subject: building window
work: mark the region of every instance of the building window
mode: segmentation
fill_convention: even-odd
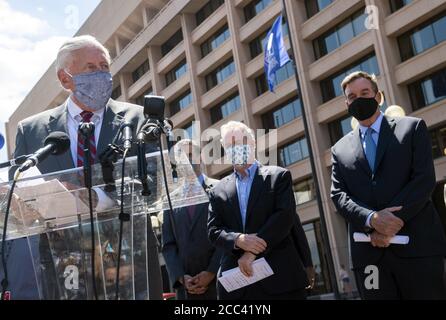
[[[442,14],[431,20],[404,34],[398,38],[398,40],[402,61],[407,60],[421,53],[446,40],[446,14],[444,11]]]
[[[259,54],[263,53],[264,48],[265,46],[265,42],[266,36],[270,28],[268,30],[264,32],[249,43],[250,50],[250,54],[252,59],[256,58]],[[287,22],[285,18],[283,18],[282,21],[282,32],[283,38],[284,38],[289,35],[289,28]]]
[[[187,68],[186,59],[185,59],[182,61],[176,66],[166,74],[166,87],[168,86],[178,79],[187,72]]]
[[[175,34],[164,43],[161,46],[161,51],[163,56],[167,55],[170,51],[176,47],[182,40],[183,42],[183,34],[181,28],[175,33]]]
[[[212,108],[211,109],[210,111],[211,115],[211,120],[212,124],[213,124],[227,117],[231,114],[237,111],[240,107],[240,98],[238,93],[235,93],[237,94],[231,96]]]
[[[307,13],[307,17],[310,18],[329,5],[334,1],[332,0],[305,0],[305,4]]]
[[[221,65],[207,75],[206,76],[206,85],[207,91],[211,90],[213,88],[224,81],[235,72],[235,66],[232,56],[230,59],[226,61]]]
[[[426,106],[430,105],[446,98],[446,68],[439,71],[422,79],[408,85],[408,88],[411,99],[413,111],[418,110]]]
[[[351,131],[352,131],[351,120],[352,122],[352,116],[347,116],[349,117],[345,117],[341,118],[329,123],[328,125],[330,136],[331,141],[331,145],[334,145],[339,140]]]
[[[294,73],[294,69],[292,63],[293,62],[288,62],[288,63],[276,71],[273,80],[275,86],[279,85],[279,84],[295,75]],[[265,92],[269,90],[269,89],[266,77],[264,73],[263,73],[255,79],[256,88],[257,96],[261,95]]]
[[[306,139],[305,137],[297,140],[284,146],[284,147],[279,148],[279,156],[280,166],[286,167],[297,162],[309,157],[309,152]]]
[[[308,241],[315,270],[316,274],[315,281],[315,285],[311,293],[313,295],[320,295],[332,292],[332,288],[328,268],[328,264],[326,259],[327,255],[325,251],[326,246],[323,242],[320,219],[309,223],[303,224],[303,228],[305,232],[306,237]]]
[[[293,187],[296,204],[296,205],[300,205],[306,203],[315,199],[315,189],[314,182],[312,178],[295,183]]]
[[[149,61],[147,60],[136,69],[132,72],[132,78],[134,83],[138,81],[143,75],[147,73],[150,69]]]
[[[266,8],[269,5],[274,1],[272,0],[254,0],[244,7],[245,22],[247,22],[253,18]]]
[[[175,114],[189,106],[192,102],[192,95],[190,90],[187,90],[187,91],[174,100],[170,103],[170,116],[174,115]]]
[[[144,98],[146,95],[150,95],[153,94],[152,88],[150,88],[146,91],[148,92],[141,95],[136,98],[135,99],[135,104],[143,106],[144,104]]]
[[[212,36],[201,45],[201,49],[202,57],[204,57],[221,45],[225,41],[230,38],[230,33],[227,25],[225,25]]]
[[[122,94],[121,86],[120,85],[118,86],[114,89],[113,89],[112,93],[111,98],[115,100],[119,98]]]
[[[364,12],[364,8],[363,8],[347,19],[342,22],[338,25],[313,41],[314,52],[315,54],[315,59],[317,60],[329,53],[340,47],[352,39],[365,31],[366,31],[365,22],[367,16]]]
[[[276,129],[288,123],[301,116],[301,108],[302,108],[300,99],[295,97],[282,104],[273,110],[267,113],[262,116],[263,124],[265,130]]]
[[[336,97],[343,95],[341,84],[344,78],[349,74],[355,71],[361,70],[371,74],[379,75],[380,74],[378,65],[376,57],[374,53],[369,55],[350,66],[333,75],[326,79],[322,80],[320,84],[324,103]]]
[[[405,6],[411,3],[413,1],[411,0],[390,0],[391,13],[395,12]]]
[[[212,0],[208,2],[196,13],[196,25],[198,26],[205,20],[224,3],[224,0]]]
[[[446,156],[446,125],[442,125],[444,126],[440,127],[430,130],[431,137],[432,143],[432,149],[433,157],[434,159]]]
[[[185,136],[184,138],[187,139],[192,139],[193,135],[193,133],[194,121],[193,121],[189,123],[182,128],[184,130]]]

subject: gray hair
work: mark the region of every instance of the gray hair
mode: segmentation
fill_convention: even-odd
[[[90,35],[83,35],[81,36],[73,37],[64,43],[60,48],[57,55],[56,62],[56,71],[62,70],[62,69],[66,68],[71,60],[73,52],[80,49],[88,47],[94,47],[102,50],[105,54],[109,64],[111,63],[110,53],[109,53],[108,49],[103,46],[96,38]]]
[[[237,129],[242,131],[244,136],[249,137],[254,141],[255,141],[255,136],[253,130],[247,126],[247,125],[242,122],[236,121],[229,121],[229,122],[223,125],[220,130],[221,142],[222,146],[223,145],[226,134],[232,129]]]

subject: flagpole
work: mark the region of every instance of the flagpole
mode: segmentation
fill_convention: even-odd
[[[304,126],[304,130],[307,141],[308,148],[311,167],[319,212],[322,230],[322,237],[324,242],[328,248],[326,251],[327,257],[328,270],[334,293],[336,299],[340,299],[338,284],[336,279],[334,263],[329,240],[327,226],[323,208],[321,194],[320,194],[318,178],[312,146],[306,114],[303,101],[302,92],[298,75],[297,66],[295,62],[296,60],[291,32],[290,28],[288,23],[288,31],[291,50],[293,58],[292,62],[296,80],[298,96],[301,102],[301,108],[302,118]],[[282,0],[284,15],[289,22],[287,11],[286,0]]]

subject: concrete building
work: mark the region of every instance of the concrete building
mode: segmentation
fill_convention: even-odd
[[[344,220],[336,214],[329,196],[330,184],[330,147],[352,128],[339,84],[346,73],[359,68],[377,74],[380,87],[385,93],[387,106],[398,104],[409,115],[424,118],[431,131],[438,186],[434,195],[435,203],[446,226],[446,210],[443,202],[442,187],[446,179],[446,40],[446,0],[286,0],[288,11],[284,30],[285,44],[289,50],[291,33],[303,95],[298,97],[295,77],[290,63],[277,73],[275,94],[268,91],[263,70],[262,42],[273,21],[282,11],[282,1],[276,0],[103,0],[77,33],[95,35],[109,49],[113,59],[111,70],[114,77],[113,97],[119,100],[142,104],[144,94],[152,93],[166,97],[168,115],[176,127],[190,129],[193,121],[200,121],[201,129],[218,128],[229,120],[243,121],[253,128],[277,129],[279,162],[292,172],[300,217],[304,224],[319,274],[315,294],[330,293],[333,287],[327,273],[327,249],[331,250],[337,275],[341,264],[348,265],[347,233]],[[17,123],[24,118],[61,104],[67,97],[58,84],[54,66],[50,67],[7,122],[7,137],[11,154],[13,148]],[[327,226],[330,248],[322,240],[319,212],[316,201],[302,117],[302,106],[307,115]],[[221,165],[207,167],[209,176],[220,177],[226,175],[231,168]]]

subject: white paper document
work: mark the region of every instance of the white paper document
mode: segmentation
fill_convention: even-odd
[[[274,274],[274,273],[267,261],[263,258],[260,258],[252,263],[253,274],[251,277],[247,277],[241,272],[239,267],[228,270],[223,272],[221,277],[218,279],[228,293],[259,281],[268,277]]]
[[[15,189],[15,194],[30,206],[45,219],[51,219],[76,216],[79,213],[89,213],[88,206],[85,204],[72,193],[68,191],[66,187],[57,179],[49,180],[37,185],[25,185]]]
[[[405,245],[409,243],[409,238],[408,236],[396,235],[390,241],[391,244],[400,244]],[[366,234],[357,232],[356,231],[353,235],[354,241],[357,242],[371,242],[370,236]]]

